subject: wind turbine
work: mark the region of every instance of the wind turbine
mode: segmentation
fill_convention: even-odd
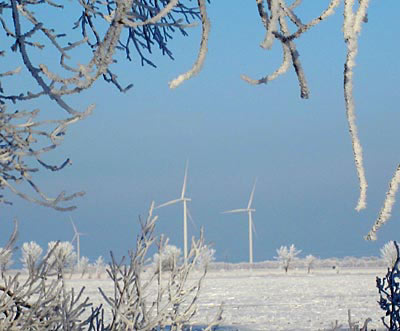
[[[187,197],[185,197],[186,190],[187,180],[188,162],[186,162],[184,179],[180,198],[169,201],[162,204],[156,207],[156,208],[160,208],[177,203],[182,202],[183,202],[183,222],[184,244],[184,259],[185,263],[186,263],[188,255],[187,234],[187,218],[188,214],[187,203],[189,201],[191,201],[191,199]]]
[[[255,212],[255,209],[251,207],[253,199],[257,180],[255,180],[250,196],[249,202],[248,203],[247,208],[237,209],[230,210],[222,212],[223,214],[230,213],[248,213],[248,222],[249,242],[249,263],[253,263],[253,236],[252,236],[254,229],[255,231],[254,226],[252,218],[252,212]]]
[[[80,236],[86,234],[78,232],[77,228],[74,223],[72,219],[72,217],[70,217],[70,219],[74,232],[74,236],[71,241],[72,244],[74,241],[75,240],[77,244],[77,265],[79,268],[80,260]]]

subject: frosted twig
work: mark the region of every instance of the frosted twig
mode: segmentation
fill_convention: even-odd
[[[302,2],[302,0],[296,0],[288,7],[292,10],[299,6]]]
[[[278,19],[280,15],[280,11],[279,0],[270,0],[270,20],[266,23],[268,23],[266,29],[267,29],[265,37],[260,46],[265,49],[269,49],[272,47],[274,39],[274,34],[272,33],[277,31],[278,21]]]
[[[347,119],[352,142],[353,151],[355,164],[359,180],[360,190],[360,194],[356,209],[357,211],[366,208],[366,202],[367,184],[363,162],[363,158],[362,147],[358,136],[357,127],[355,121],[355,108],[353,94],[353,70],[358,49],[358,44],[357,39],[362,26],[355,26],[355,18],[358,14],[361,17],[365,17],[365,11],[368,4],[368,0],[361,0],[360,5],[355,16],[353,10],[354,0],[345,0],[344,11],[344,21],[343,28],[344,36],[347,47],[347,55],[344,70],[344,91]]]
[[[303,69],[301,63],[299,59],[299,54],[293,41],[288,41],[287,43],[289,47],[291,56],[292,63],[296,73],[300,87],[300,94],[301,98],[305,99],[309,98],[309,91],[307,83]],[[285,19],[282,15],[279,19],[281,29],[284,35],[288,35],[289,33],[289,29]]]
[[[169,86],[172,90],[177,87],[185,81],[189,79],[195,75],[199,73],[204,63],[207,52],[207,48],[210,29],[210,23],[209,19],[207,15],[205,0],[198,0],[198,4],[200,11],[202,22],[202,35],[201,39],[200,48],[197,59],[192,68],[187,72],[180,75],[176,78],[169,82]]]
[[[319,23],[328,17],[333,14],[336,8],[340,4],[341,0],[332,0],[329,4],[326,10],[319,16],[308,23],[303,25],[294,33],[288,36],[285,36],[277,32],[274,33],[276,37],[284,41],[285,40],[291,40],[297,38],[303,33],[307,31],[311,28]]]
[[[155,24],[156,23],[171,12],[177,4],[178,4],[179,0],[171,0],[158,14],[154,16],[147,20],[140,22],[133,22],[128,20],[124,18],[122,21],[125,25],[135,28],[139,26]]]
[[[259,79],[253,79],[246,75],[241,75],[241,78],[250,84],[254,85],[265,84],[277,78],[288,70],[290,63],[291,56],[289,47],[286,43],[282,43],[283,55],[283,60],[281,65],[276,71],[271,74],[266,76]]]
[[[266,29],[268,29],[268,25],[269,19],[264,7],[264,3],[262,2],[265,0],[256,0],[258,9],[259,15],[262,21],[265,28]]]
[[[298,16],[294,14],[294,13],[291,8],[288,8],[284,0],[279,0],[279,4],[281,8],[281,9],[292,22],[293,23],[300,28],[303,27],[303,24]]]
[[[16,69],[12,70],[2,73],[0,73],[0,77],[10,76],[20,73],[20,72],[22,68],[21,66],[17,67]]]
[[[280,41],[283,49],[283,61],[281,65],[275,72],[260,79],[256,80],[251,78],[246,75],[241,75],[242,79],[251,84],[256,85],[266,83],[275,79],[281,75],[287,72],[291,61],[295,70],[299,82],[301,94],[301,98],[309,98],[309,91],[304,72],[301,63],[299,59],[299,54],[296,48],[295,43],[291,40],[285,39]],[[285,10],[292,12],[286,6],[282,0],[278,0],[281,6],[277,9],[278,21],[280,26],[284,37],[289,34],[289,29],[286,22],[285,17]],[[265,27],[268,28],[268,22],[266,14],[262,12],[263,8],[261,1],[260,5],[257,1],[260,16]]]
[[[385,200],[382,208],[379,215],[372,228],[369,232],[365,237],[366,240],[376,240],[377,238],[376,234],[378,230],[382,225],[386,223],[391,216],[392,209],[395,202],[395,196],[398,190],[399,185],[400,181],[400,164],[399,164],[390,182],[388,191],[387,191]]]

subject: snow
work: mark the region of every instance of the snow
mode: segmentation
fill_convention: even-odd
[[[263,331],[272,330],[323,330],[333,326],[336,320],[343,325],[343,331],[348,325],[348,309],[351,309],[352,321],[360,321],[360,326],[369,316],[372,320],[368,328],[384,330],[380,319],[385,314],[378,306],[379,295],[375,286],[376,276],[383,277],[386,272],[385,268],[345,268],[338,271],[333,269],[322,269],[312,270],[310,275],[305,269],[291,270],[286,275],[283,270],[272,269],[250,270],[213,270],[208,272],[202,287],[200,298],[198,302],[199,312],[195,317],[194,323],[204,324],[213,317],[221,303],[223,304],[223,326],[230,326],[229,330]],[[105,292],[111,295],[113,290],[112,284],[104,274],[103,279],[82,279],[74,278],[68,281],[70,286],[77,288],[86,286],[85,294],[97,305],[103,302],[97,287],[102,288]],[[195,272],[192,276],[191,281],[195,281],[201,274]]]

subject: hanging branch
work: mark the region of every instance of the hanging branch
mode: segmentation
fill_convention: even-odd
[[[341,0],[331,0],[328,6],[319,16],[308,23],[304,24],[300,18],[295,14],[294,9],[300,5],[302,1],[294,1],[289,7],[284,0],[267,0],[268,10],[265,9],[264,0],[256,0],[258,12],[262,23],[266,31],[266,35],[260,47],[267,49],[271,48],[275,39],[279,40],[282,46],[283,52],[283,61],[281,65],[275,72],[260,79],[252,79],[245,75],[240,76],[246,81],[251,84],[265,84],[270,81],[275,79],[286,72],[288,68],[289,61],[291,61],[295,70],[300,86],[301,98],[309,98],[309,91],[305,76],[294,41],[307,31],[321,22],[334,13]],[[360,195],[356,208],[357,212],[366,207],[366,200],[367,184],[363,162],[363,158],[362,147],[358,135],[355,119],[355,110],[353,94],[353,70],[358,48],[358,37],[361,31],[362,23],[367,21],[367,11],[369,0],[358,0],[359,4],[355,12],[353,12],[354,0],[344,0],[344,21],[343,26],[344,36],[347,47],[347,54],[344,72],[344,93],[346,108],[346,112],[352,143],[354,157],[360,188]],[[297,31],[290,33],[286,19],[288,19],[297,27]]]
[[[0,28],[4,31],[12,51],[20,56],[22,65],[16,69],[8,68],[0,73],[0,189],[7,189],[22,198],[31,202],[58,210],[70,210],[76,207],[63,204],[85,193],[81,192],[70,194],[62,192],[55,197],[48,197],[31,176],[41,169],[59,171],[71,164],[69,157],[58,166],[45,161],[44,155],[59,146],[70,125],[85,118],[92,112],[94,105],[88,106],[86,110],[82,111],[71,105],[68,97],[90,88],[99,77],[112,84],[121,92],[126,92],[134,85],[130,83],[126,86],[118,81],[118,76],[111,68],[113,63],[117,62],[118,51],[123,50],[128,60],[134,60],[137,54],[142,63],[153,64],[146,54],[151,54],[154,48],[159,48],[162,54],[173,57],[167,43],[179,32],[187,36],[186,29],[193,26],[196,19],[202,18],[203,26],[209,26],[204,0],[200,1],[198,7],[185,6],[184,0],[107,0],[103,2],[88,0],[79,0],[75,3],[61,5],[52,1],[11,0],[0,5]],[[65,119],[46,121],[34,120],[39,113],[37,109],[32,111],[20,110],[23,101],[25,110],[30,100],[47,97],[70,116]],[[64,6],[68,5],[79,12],[79,18],[70,26],[78,32],[74,34],[70,31],[62,31],[41,19],[37,12],[47,10],[50,15],[63,15]],[[18,74],[32,78],[37,90],[8,93],[4,81]],[[29,194],[17,186],[23,182],[34,194]],[[206,50],[206,45],[202,48],[198,71],[203,61]],[[59,56],[59,65],[43,60]],[[82,63],[81,56],[86,53],[89,57],[86,63]],[[0,203],[11,203],[1,195]],[[2,50],[0,56],[8,56],[6,52]],[[208,30],[203,32],[203,36],[208,36]]]
[[[355,121],[355,109],[353,93],[353,69],[355,65],[355,60],[358,50],[358,39],[361,29],[361,24],[365,16],[369,0],[361,0],[358,8],[356,12],[353,12],[354,0],[344,0],[344,21],[343,28],[344,36],[347,47],[347,55],[344,70],[344,91],[347,119],[352,142],[353,151],[355,164],[359,180],[360,190],[360,194],[356,209],[357,211],[366,208],[366,203],[367,181],[365,176],[365,172],[363,164],[363,153],[361,144],[359,140],[357,127]]]
[[[180,75],[169,83],[169,88],[173,89],[177,87],[185,81],[189,79],[195,75],[199,73],[204,63],[207,51],[207,47],[210,29],[210,22],[207,15],[206,9],[205,0],[198,0],[198,4],[200,11],[202,22],[202,33],[199,53],[196,61],[191,69],[185,73]]]
[[[395,196],[398,190],[400,182],[400,164],[399,164],[390,182],[388,192],[386,193],[386,197],[382,208],[378,217],[373,226],[369,232],[365,237],[366,240],[377,240],[376,234],[379,228],[386,223],[391,216],[392,209],[395,202]]]

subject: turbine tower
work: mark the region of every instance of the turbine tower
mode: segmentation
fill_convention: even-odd
[[[191,199],[185,196],[186,190],[187,180],[188,162],[186,162],[184,178],[181,194],[180,198],[169,201],[162,204],[156,207],[157,208],[155,209],[160,208],[177,203],[182,202],[183,202],[183,223],[184,245],[184,259],[185,263],[187,262],[188,252],[187,231],[187,218],[188,214],[187,203],[189,201],[191,201]]]
[[[74,223],[72,219],[72,217],[70,217],[70,219],[74,232],[74,236],[71,241],[72,244],[74,241],[75,240],[77,244],[77,265],[79,269],[80,261],[80,236],[86,234],[78,232],[77,228]]]
[[[253,232],[255,230],[252,217],[252,213],[255,212],[255,209],[251,207],[253,199],[257,180],[255,180],[250,196],[247,208],[235,209],[222,212],[223,214],[232,213],[248,213],[248,222],[249,242],[249,263],[253,264]]]

